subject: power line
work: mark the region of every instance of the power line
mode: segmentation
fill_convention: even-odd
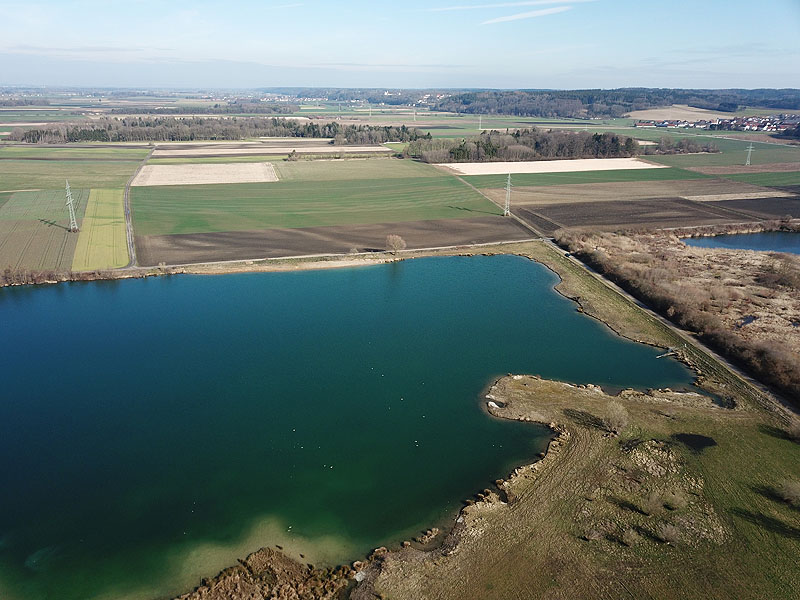
[[[504,216],[510,216],[510,210],[511,190],[512,186],[511,181],[511,175],[509,172],[507,179],[506,192],[506,196],[504,212]]]
[[[66,181],[66,205],[68,208],[70,220],[69,231],[72,232],[78,232],[79,230],[76,220],[73,200],[68,180],[64,180]]]

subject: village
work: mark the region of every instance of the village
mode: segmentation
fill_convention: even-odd
[[[634,127],[647,128],[690,128],[710,130],[755,131],[778,133],[794,128],[800,123],[800,114],[780,114],[765,116],[739,116],[728,118],[704,119],[696,121],[680,120],[640,120],[634,123]]]

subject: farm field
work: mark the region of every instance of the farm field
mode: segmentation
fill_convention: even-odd
[[[769,196],[775,191],[756,186],[729,181],[725,179],[706,178],[697,180],[651,181],[563,185],[543,186],[517,186],[512,189],[512,208],[519,205],[560,203],[589,202],[603,203],[609,201],[677,197],[717,197],[735,194],[740,195]],[[505,201],[505,189],[497,188],[483,188],[484,193],[497,202]]]
[[[124,188],[128,180],[138,167],[139,161],[107,160],[15,160],[0,160],[0,192],[14,190],[63,189],[67,179],[74,188],[90,188],[94,187],[113,188]]]
[[[461,175],[492,175],[523,174],[589,172],[623,170],[654,169],[663,168],[663,165],[650,163],[636,158],[593,158],[589,159],[549,160],[510,162],[454,163],[439,164],[436,166]]]
[[[172,165],[147,165],[142,168],[132,182],[130,186],[153,186],[243,183],[274,182],[278,180],[272,163],[236,163],[234,164],[214,164],[198,165],[194,164]]]
[[[31,159],[54,160],[64,159],[79,160],[83,159],[90,160],[111,160],[115,159],[130,160],[140,160],[145,158],[149,151],[149,147],[128,147],[92,146],[62,147],[34,146],[20,146],[0,145],[0,160],[9,159]]]
[[[347,253],[354,249],[364,252],[385,250],[386,236],[390,234],[400,235],[407,243],[409,249],[487,243],[502,240],[530,240],[531,232],[513,219],[497,216],[477,216],[479,217],[352,225],[190,234],[137,237],[137,259],[141,265],[176,264],[251,259],[333,253]]]
[[[294,227],[307,227],[423,220],[499,214],[499,209],[478,193],[455,178],[444,176],[385,179],[371,179],[335,181],[293,181],[262,184],[242,184],[191,186],[138,187],[131,190],[133,217],[137,235],[160,235]]]
[[[648,159],[662,164],[679,167],[721,166],[734,165],[744,165],[749,144],[747,140],[735,140],[711,136],[697,135],[689,138],[701,144],[712,143],[719,147],[720,153],[687,154],[681,155],[647,156]],[[800,147],[784,146],[772,143],[752,141],[754,148],[751,158],[751,163],[755,165],[778,163],[800,162]]]
[[[715,202],[698,202],[680,198],[655,198],[638,200],[608,200],[599,205],[595,201],[526,205],[515,208],[514,213],[543,233],[551,234],[559,228],[576,227],[590,227],[594,229],[616,229],[620,227],[677,227],[741,222],[745,220],[753,220],[753,216],[731,211]]]
[[[725,179],[751,184],[769,187],[779,187],[800,185],[800,170],[792,172],[779,172],[763,173],[741,174],[724,175]]]
[[[537,173],[512,175],[512,186],[544,186],[582,184],[638,182],[647,181],[695,180],[708,178],[708,176],[683,169],[670,168],[668,169],[629,169],[606,171],[590,171],[566,173]],[[467,182],[481,189],[504,188],[507,182],[507,175],[475,175],[461,177]]]
[[[250,145],[242,144],[237,147],[225,147],[215,146],[195,147],[176,149],[165,149],[157,148],[152,155],[155,158],[201,157],[216,156],[229,156],[254,154],[259,155],[287,155],[296,149],[299,154],[389,154],[393,150],[379,145],[358,146],[352,145],[338,146],[321,144],[313,145],[293,145],[292,140],[286,140],[283,146],[277,146],[256,144]]]
[[[124,190],[102,189],[91,189],[72,261],[72,270],[79,271],[125,267],[129,261],[124,213]]]
[[[70,270],[78,236],[68,231],[68,215],[64,205],[64,193],[61,189],[30,192],[17,192],[7,198],[0,208],[0,269],[59,270]],[[80,226],[89,195],[89,191],[73,188],[72,193],[75,204],[76,217]]]
[[[344,159],[305,161],[279,161],[274,163],[274,167],[281,181],[330,181],[335,180],[390,179],[414,177],[442,177],[443,173],[431,165],[404,159],[382,158],[358,159]]]

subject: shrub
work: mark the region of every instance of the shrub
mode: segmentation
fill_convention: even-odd
[[[683,494],[676,492],[668,492],[664,497],[664,505],[671,510],[676,510],[680,509],[685,508],[687,504],[687,500]]]
[[[658,528],[656,535],[663,542],[669,544],[675,544],[679,539],[679,531],[677,527],[671,524],[667,523]]]
[[[800,481],[794,480],[784,480],[777,490],[780,497],[789,504],[794,507],[800,507]]]
[[[642,502],[641,509],[642,512],[647,515],[655,515],[663,512],[664,501],[660,493],[653,492]]]
[[[639,541],[640,537],[632,528],[627,528],[624,532],[622,536],[622,542],[627,546],[631,547],[635,545]]]

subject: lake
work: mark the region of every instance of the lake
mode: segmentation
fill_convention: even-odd
[[[672,359],[656,359],[660,350],[622,339],[552,289],[559,279],[543,266],[518,256],[426,258],[358,268],[303,272],[169,277],[0,289],[0,329],[3,335],[3,380],[0,407],[0,598],[17,599],[156,598],[185,591],[262,545],[282,544],[290,555],[321,565],[349,562],[386,543],[396,543],[452,516],[466,499],[545,449],[550,434],[544,427],[490,418],[482,408],[481,394],[496,377],[513,371],[608,388],[687,387],[693,379],[688,369]]]
[[[682,240],[688,246],[708,248],[739,249],[761,251],[779,252],[800,254],[800,233],[780,231],[722,235],[706,237],[686,238]]]

